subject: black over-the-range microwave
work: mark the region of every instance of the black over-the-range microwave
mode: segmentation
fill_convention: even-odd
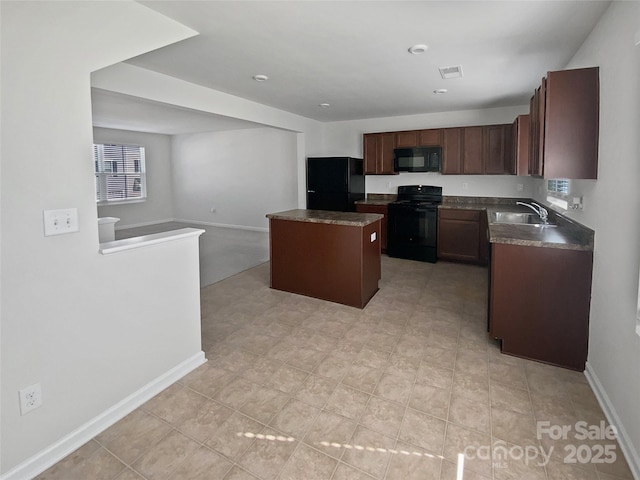
[[[441,169],[442,147],[438,146],[430,146],[428,147],[419,147],[394,149],[394,170],[398,172],[439,172]]]

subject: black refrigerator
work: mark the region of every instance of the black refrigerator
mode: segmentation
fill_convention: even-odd
[[[365,184],[363,166],[363,160],[349,157],[307,157],[307,209],[339,211],[356,211],[354,202],[365,198]]]

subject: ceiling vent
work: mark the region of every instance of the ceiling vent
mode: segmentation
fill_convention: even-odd
[[[458,78],[463,77],[462,68],[459,64],[458,66],[440,67],[439,70],[442,77],[444,79]]]

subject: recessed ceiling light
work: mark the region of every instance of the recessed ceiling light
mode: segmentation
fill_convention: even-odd
[[[411,54],[418,55],[422,54],[426,52],[428,48],[428,46],[423,44],[418,44],[409,48],[408,50]]]
[[[258,74],[252,77],[255,81],[259,82],[263,82],[268,80],[268,75]]]
[[[449,91],[446,89],[437,89],[433,91],[433,93],[438,95],[443,94],[445,94]]]
[[[318,105],[318,106],[322,108],[326,108],[330,107],[330,104],[328,103],[322,103]]]

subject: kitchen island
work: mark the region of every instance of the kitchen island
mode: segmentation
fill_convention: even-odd
[[[381,277],[381,251],[380,246],[381,224],[382,214],[297,209],[267,215],[270,226],[270,286],[275,289],[317,298],[359,308],[363,308],[378,290],[378,282]]]

